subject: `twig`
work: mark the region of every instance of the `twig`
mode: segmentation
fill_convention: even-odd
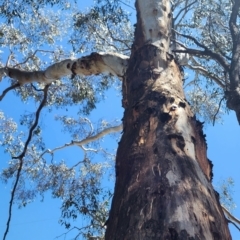
[[[20,84],[18,83],[15,84],[5,89],[0,96],[0,102],[4,97],[9,91],[18,87],[20,87]]]
[[[73,144],[81,146],[85,144],[87,144],[93,141],[95,141],[100,138],[108,134],[121,131],[122,129],[122,124],[120,124],[120,125],[112,127],[107,128],[93,136],[87,138],[80,141],[72,141]]]
[[[54,238],[56,239],[62,237],[64,234],[66,236],[68,233],[75,229],[77,229],[79,231],[83,229],[89,228],[91,225],[86,226],[81,228],[79,228],[75,226],[66,232]]]
[[[230,68],[228,63],[224,58],[223,56],[210,50],[209,48],[202,44],[195,38],[191,36],[179,33],[179,32],[173,29],[174,32],[183,37],[189,39],[194,42],[197,46],[203,48],[204,50],[205,51],[194,49],[185,48],[187,49],[185,50],[174,50],[174,52],[179,52],[192,54],[201,55],[209,56],[213,58],[215,60],[220,63],[225,70],[229,72]]]
[[[29,131],[29,135],[25,144],[23,152],[18,156],[17,157],[13,157],[13,159],[19,159],[24,157],[26,153],[28,145],[31,140],[33,133],[34,129],[37,127],[39,119],[40,113],[47,101],[47,97],[48,89],[50,85],[46,85],[44,89],[44,95],[43,99],[36,112],[36,116],[34,124],[32,126]]]
[[[6,67],[8,67],[12,56],[12,51],[8,57],[6,64]]]
[[[198,66],[188,65],[186,66],[193,70],[201,72],[201,73],[207,77],[208,77],[215,81],[217,85],[218,84],[221,88],[225,89],[225,87],[226,87],[218,77],[214,76],[204,68],[200,65]]]
[[[178,25],[182,20],[185,16],[186,14],[189,10],[188,8],[189,8],[197,2],[198,1],[195,1],[187,5],[179,11],[176,17],[174,17],[174,23],[183,11],[184,13],[183,15],[176,25]]]
[[[123,2],[124,1],[119,0],[119,2],[120,2],[124,5],[132,9],[133,10],[135,10],[135,8],[128,4]]]
[[[32,82],[31,85],[34,90],[40,92],[45,90],[43,89],[37,89],[33,84]]]
[[[226,98],[224,97],[220,100],[218,108],[215,114],[214,113],[213,122],[213,127],[215,124],[216,117],[219,112],[219,109],[220,111],[222,101]]]
[[[35,50],[33,54],[26,58],[25,61],[24,61],[13,66],[15,68],[26,63],[29,59],[33,58],[37,53],[38,52],[53,53],[54,53],[54,51],[42,50]]]
[[[3,238],[3,240],[5,240],[7,235],[9,231],[10,223],[12,215],[12,210],[13,202],[16,190],[19,180],[23,164],[23,159],[26,153],[27,149],[28,146],[32,138],[33,132],[36,127],[37,127],[39,119],[39,116],[42,109],[46,103],[47,101],[47,96],[49,85],[46,85],[44,91],[44,96],[42,101],[37,110],[36,115],[35,121],[31,127],[29,131],[29,134],[24,146],[24,148],[22,152],[19,156],[15,157],[11,157],[14,159],[19,159],[19,166],[17,172],[16,179],[14,184],[13,189],[11,193],[11,196],[9,204],[9,211],[6,229]]]
[[[240,229],[237,225],[237,224],[232,221],[228,219],[227,218],[228,223],[229,223],[233,224],[240,232]]]

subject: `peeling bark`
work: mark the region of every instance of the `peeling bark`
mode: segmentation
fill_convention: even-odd
[[[30,72],[24,71],[17,69],[8,67],[0,68],[0,80],[5,75],[9,76],[9,77],[18,81],[18,83],[22,85],[28,83],[35,82],[39,82],[48,84],[55,80],[60,79],[61,77],[73,75],[86,75],[84,76],[93,75],[97,75],[103,73],[111,74],[120,78],[120,79],[124,76],[128,62],[128,57],[124,55],[116,53],[92,53],[91,55],[80,58],[75,60],[71,59],[67,59],[63,61],[54,64],[50,66],[44,71],[36,71]]]
[[[171,54],[168,53],[169,39],[169,33],[170,19],[166,17],[171,15],[168,1],[153,1],[138,0],[136,4],[138,12],[138,20],[132,52],[126,76],[123,82],[123,105],[125,109],[123,121],[123,133],[117,153],[116,164],[116,181],[113,200],[106,232],[105,240],[161,239],[184,240],[188,239],[227,240],[231,239],[226,220],[211,183],[212,171],[212,165],[206,157],[206,146],[205,137],[202,131],[202,124],[195,119],[185,98],[183,90],[181,73]],[[154,28],[153,21],[157,22]],[[156,33],[160,30],[161,34]]]

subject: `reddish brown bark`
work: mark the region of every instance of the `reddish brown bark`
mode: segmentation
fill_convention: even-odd
[[[126,77],[123,82],[123,105],[125,109],[123,121],[123,135],[118,147],[116,162],[116,182],[113,200],[106,232],[106,240],[139,240],[143,239],[182,240],[190,239],[195,240],[230,240],[231,238],[224,214],[211,184],[211,164],[206,157],[206,145],[201,123],[196,121],[184,96],[182,85],[182,76],[173,56],[168,53],[170,17],[169,2],[165,0],[159,1],[150,0],[148,4],[142,0],[138,0],[136,8],[138,12],[134,43]],[[144,21],[144,17],[148,18],[150,22]],[[156,20],[156,27],[153,25]],[[153,17],[149,18],[150,13]]]
[[[123,121],[124,127],[124,132],[118,148],[116,163],[116,183],[113,201],[106,233],[106,240],[120,239],[122,240],[145,239],[206,239],[227,240],[231,238],[221,207],[210,182],[211,168],[206,156],[206,146],[201,125],[192,114],[182,92],[181,75],[175,62],[167,55],[162,74],[154,72],[151,68],[141,70],[141,63],[154,61],[158,48],[149,45],[141,48],[131,59],[125,87],[125,112]],[[192,142],[188,143],[186,133],[189,134]],[[182,117],[188,120],[181,125]]]

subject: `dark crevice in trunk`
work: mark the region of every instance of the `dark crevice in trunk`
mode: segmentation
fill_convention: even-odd
[[[106,233],[106,240],[142,240],[155,239],[164,240],[169,239],[184,240],[207,239],[230,240],[231,238],[219,201],[211,185],[212,167],[206,156],[206,147],[205,136],[202,130],[203,123],[197,121],[191,112],[183,94],[181,74],[174,60],[160,60],[161,71],[157,76],[154,72],[160,69],[155,65],[159,49],[149,44],[137,50],[132,56],[123,88],[125,99],[125,111],[123,120],[124,130],[117,153],[116,164],[116,182],[113,200],[109,218],[109,222]]]

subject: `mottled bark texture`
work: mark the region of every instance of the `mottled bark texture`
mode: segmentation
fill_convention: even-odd
[[[182,240],[222,240],[231,240],[226,220],[211,183],[211,165],[206,156],[206,144],[202,129],[202,124],[195,119],[184,96],[182,85],[182,77],[178,67],[172,55],[168,54],[169,38],[169,19],[171,15],[168,1],[151,0],[149,6],[142,0],[137,1],[138,19],[135,35],[136,40],[133,47],[128,69],[123,84],[123,105],[125,109],[123,121],[123,135],[118,147],[116,162],[116,182],[113,200],[106,232],[106,240],[139,240],[143,239]],[[156,20],[163,25],[160,29],[143,21],[144,16],[151,13],[157,15]],[[160,32],[152,35],[152,30]],[[148,26],[150,35],[146,34]]]
[[[4,76],[9,76],[9,77],[18,81],[19,86],[25,84],[35,82],[39,82],[43,83],[48,84],[62,77],[67,76],[83,75],[87,76],[92,75],[97,75],[103,73],[107,73],[117,77],[121,79],[125,72],[128,62],[128,56],[116,53],[103,53],[93,53],[87,56],[82,57],[78,59],[67,59],[60,62],[55,63],[46,69],[41,71],[37,71],[29,72],[25,71],[15,68],[6,67],[0,68],[0,82]]]

